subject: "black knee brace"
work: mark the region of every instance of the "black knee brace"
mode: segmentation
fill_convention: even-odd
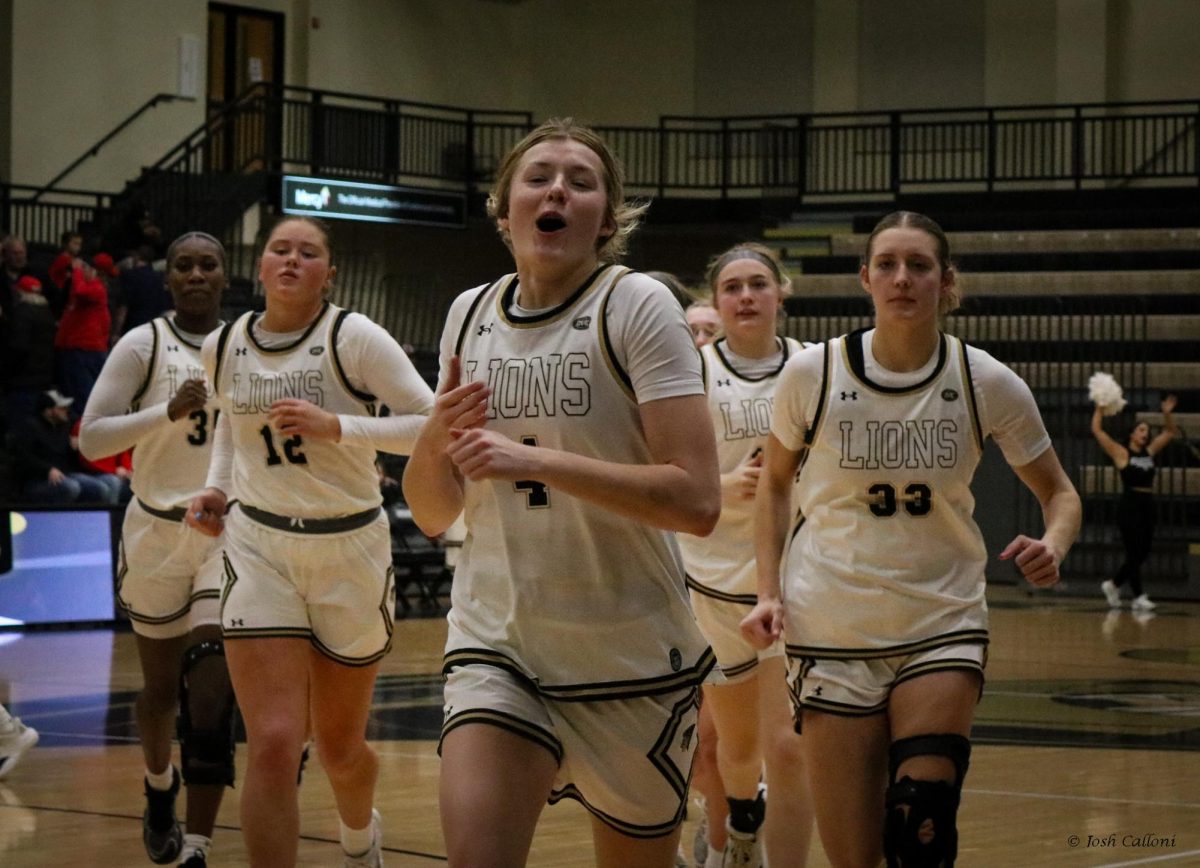
[[[893,743],[889,751],[889,786],[886,793],[884,848],[888,868],[953,868],[957,850],[956,814],[963,782],[969,764],[970,742],[958,734],[938,734],[906,738]],[[907,759],[923,755],[943,756],[951,760],[956,770],[956,780],[952,783],[941,781],[915,780],[907,775],[897,782],[895,777],[900,766]]]
[[[234,780],[235,727],[237,712],[236,701],[226,675],[220,690],[204,689],[194,670],[206,658],[218,656],[224,666],[224,650],[221,641],[205,641],[190,647],[184,654],[180,680],[180,712],[177,724],[177,732],[182,754],[182,776],[186,784],[233,786]]]

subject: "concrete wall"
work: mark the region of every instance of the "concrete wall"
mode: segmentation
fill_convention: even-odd
[[[600,124],[651,125],[663,114],[748,114],[1042,103],[1059,101],[1193,99],[1200,96],[1200,55],[1191,44],[1200,29],[1200,3],[1195,0],[740,0],[571,0],[241,0],[241,5],[282,13],[286,21],[285,71],[288,83],[466,107],[529,110],[537,117],[570,113]],[[207,2],[199,0],[0,0],[0,59],[0,179],[43,184],[153,94],[177,91],[179,36],[207,41]],[[115,190],[197,127],[203,118],[203,102],[159,106],[65,183],[72,187]]]

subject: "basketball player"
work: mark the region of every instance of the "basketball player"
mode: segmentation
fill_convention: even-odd
[[[1041,538],[1019,535],[1001,552],[1035,587],[1052,585],[1080,526],[1081,504],[1051,445],[1029,387],[1003,364],[939,330],[939,317],[958,304],[958,289],[946,237],[935,221],[910,211],[885,216],[869,236],[859,280],[874,302],[876,325],[804,350],[791,359],[781,375],[756,503],[756,540],[759,602],[743,624],[748,638],[766,648],[786,630],[789,670],[822,843],[834,866],[874,866],[886,855],[888,866],[952,866],[957,848],[956,814],[970,751],[968,736],[982,685],[987,643],[984,540],[972,517],[971,479],[986,437],[993,436],[1010,465],[1041,503],[1046,528]],[[793,481],[799,468],[800,521],[791,528]]]
[[[133,449],[132,499],[126,510],[122,532],[118,601],[133,624],[144,682],[136,704],[137,722],[146,765],[143,840],[149,858],[160,865],[176,860],[191,868],[206,866],[223,789],[233,784],[235,701],[225,661],[220,625],[219,600],[222,572],[218,541],[191,533],[182,521],[187,503],[202,490],[212,447],[217,410],[210,402],[199,351],[204,338],[218,327],[222,293],[228,283],[225,250],[216,238],[201,232],[186,232],[167,248],[167,281],[174,300],[174,312],[132,329],[113,348],[89,397],[80,428],[79,450],[91,460]],[[178,708],[183,780],[187,793],[185,837],[173,809],[182,774],[170,762]]]
[[[692,602],[699,626],[712,647],[726,681],[704,686],[704,704],[712,714],[717,732],[717,761],[729,808],[725,831],[709,827],[710,865],[762,866],[764,846],[772,864],[804,866],[811,837],[812,810],[786,689],[786,669],[782,641],[760,651],[742,636],[739,625],[757,601],[753,541],[754,497],[771,420],[772,402],[778,378],[786,362],[802,348],[796,339],[777,337],[777,318],[791,286],[772,251],[760,244],[744,243],[718,254],[710,263],[705,278],[718,312],[723,336],[702,348],[710,413],[716,434],[722,489],[722,513],[716,529],[707,538],[679,535]],[[764,764],[770,798],[765,801],[759,787]]]
[[[712,666],[712,656],[689,611],[678,548],[670,531],[709,532],[720,510],[715,448],[704,400],[700,366],[679,305],[662,284],[614,264],[642,210],[624,202],[622,169],[605,144],[589,129],[568,120],[552,120],[533,131],[503,160],[488,206],[515,258],[516,272],[462,294],[452,306],[441,344],[441,382],[436,405],[405,470],[404,489],[415,520],[428,535],[444,531],[464,508],[467,531],[453,585],[446,658],[445,719],[442,736],[441,812],[450,866],[516,866],[524,864],[538,817],[547,801],[575,798],[590,811],[598,866],[671,866],[679,833],[695,741],[697,688]]]
[[[225,576],[222,617],[229,666],[247,732],[248,760],[240,807],[245,840],[252,866],[293,866],[297,856],[299,821],[296,777],[305,739],[310,706],[314,740],[337,803],[346,866],[381,866],[381,821],[372,804],[379,760],[364,738],[378,663],[390,648],[394,602],[389,533],[374,463],[376,451],[407,453],[432,403],[432,394],[392,336],[365,317],[336,307],[325,298],[336,274],[329,233],[317,220],[287,217],[272,229],[261,254],[259,274],[267,296],[264,313],[249,313],[210,336],[203,346],[204,364],[221,412],[208,487],[189,507],[188,522],[209,535],[225,531]],[[237,500],[225,523],[227,506]],[[385,404],[392,415],[378,415]]]

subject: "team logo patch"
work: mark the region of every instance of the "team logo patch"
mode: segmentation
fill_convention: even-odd
[[[309,349],[310,355],[317,356],[322,355],[325,349],[323,346],[314,346]]]
[[[677,648],[672,648],[670,652],[669,658],[672,671],[679,671],[682,665],[682,656],[680,652]]]
[[[956,390],[948,388],[941,391],[941,397],[946,401],[954,401],[958,399],[958,394]]]
[[[581,316],[574,319],[572,323],[572,327],[577,330],[586,330],[591,325],[591,316]]]

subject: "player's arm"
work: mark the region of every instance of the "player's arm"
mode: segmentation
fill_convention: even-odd
[[[1077,536],[1081,525],[1082,507],[1080,498],[1052,447],[1047,449],[1031,462],[1014,468],[1014,472],[1033,493],[1041,506],[1045,531],[1038,539],[1019,534],[1000,554],[1001,559],[1011,559],[1029,582],[1037,587],[1055,584],[1060,579],[1060,565]]]

